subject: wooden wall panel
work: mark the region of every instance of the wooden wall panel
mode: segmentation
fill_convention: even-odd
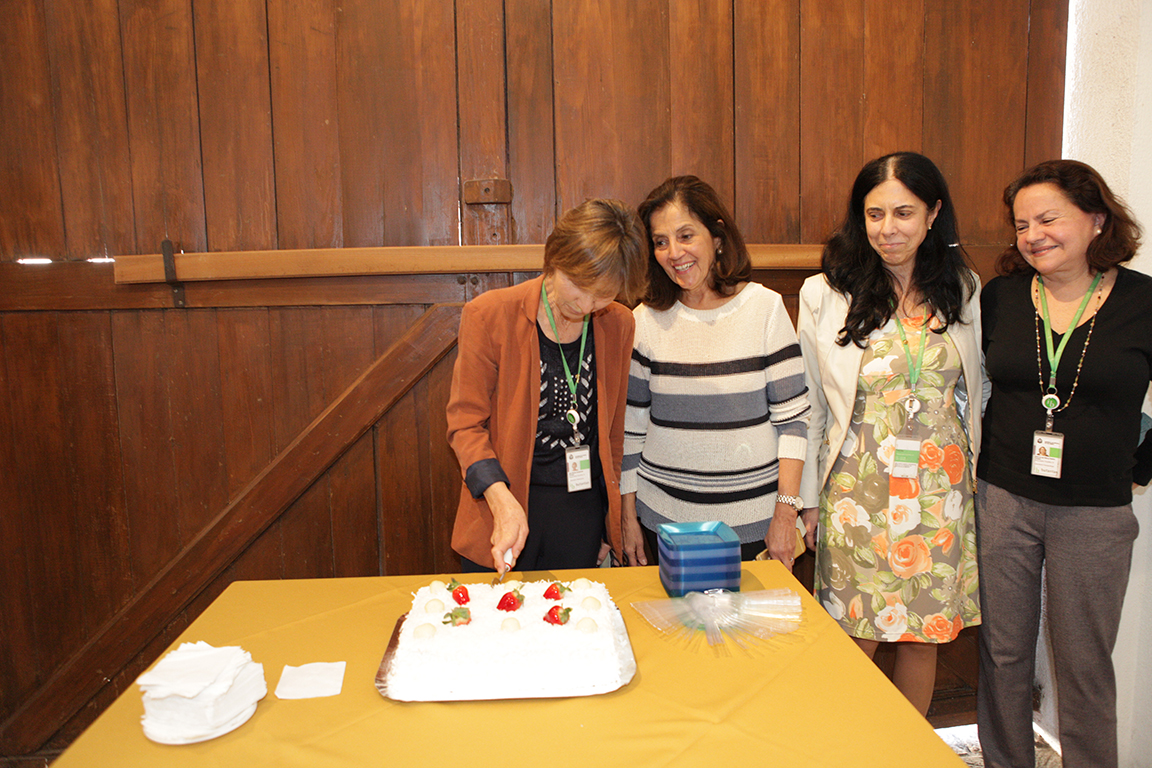
[[[733,69],[733,9],[731,4],[716,3],[711,0],[676,0],[668,4],[667,64],[669,68],[670,158],[670,175],[692,174],[698,176],[714,187],[731,211],[735,200]],[[627,201],[636,206],[644,199],[645,189],[638,197]]]
[[[1027,68],[1029,0],[978,0],[960,5],[935,0],[927,5],[925,49],[936,52],[925,65],[925,152],[934,158],[947,178],[957,208],[961,236],[965,243],[997,242],[1003,238],[1004,226],[999,202],[1004,185],[1024,164],[1028,72]]]
[[[1027,42],[1028,58],[1028,77],[1024,169],[1042,161],[1061,158],[1062,149],[1062,129],[1067,50],[1067,25],[1069,13],[1068,0],[1031,0]],[[1011,238],[1010,230],[1005,229],[1005,242]],[[1004,179],[1005,186],[1010,180],[1007,174]]]
[[[738,0],[735,4],[734,23],[735,207],[733,212],[747,243],[800,243],[800,0],[782,0],[777,3],[765,3],[760,0]]]
[[[335,19],[333,0],[269,0],[267,4],[274,146],[278,236],[280,247],[293,248],[339,247],[343,244],[342,201],[340,190],[339,116],[337,112]]]
[[[446,245],[459,243],[459,203],[455,58],[453,5],[448,3],[414,3],[409,0],[392,0],[374,5],[392,22],[383,48],[385,78],[382,84],[387,113],[380,125],[380,139],[386,151],[383,210],[384,238],[378,245]]]
[[[505,0],[505,65],[507,72],[508,173],[514,190],[511,208],[513,243],[544,243],[553,226],[556,214],[556,157],[552,127],[553,83],[550,3],[539,0]]]
[[[863,91],[864,25],[864,8],[861,0],[810,0],[801,4],[800,35],[801,68],[800,155],[801,242],[824,242],[841,220],[852,181],[863,163],[863,110],[860,95]]]
[[[386,96],[387,64],[386,51],[393,44],[396,22],[394,3],[383,4],[377,0],[343,0],[336,11],[336,106],[338,121],[344,246],[349,247],[375,246],[384,243],[384,199],[387,147],[384,141],[384,130],[389,118],[389,106]]]
[[[635,205],[668,175],[671,168],[669,74],[668,4],[659,0],[640,0],[624,3],[607,0],[558,0],[553,5],[553,37],[555,92],[554,112],[557,160],[558,210],[562,212],[590,197],[615,197]]]
[[[226,2],[196,2],[193,7],[196,44],[196,66],[204,179],[204,191],[208,249],[226,251],[277,247],[274,172],[267,19],[265,13],[265,0],[230,0]]]
[[[459,122],[459,163],[461,188],[470,181],[508,178],[506,143],[507,130],[505,65],[505,20],[503,0],[459,0],[456,4],[458,108]],[[507,204],[468,204],[461,191],[461,244],[504,244],[512,241],[510,210]]]
[[[218,324],[215,310],[170,310],[164,312],[163,370],[157,382],[167,383],[167,407],[170,417],[170,436],[176,497],[175,517],[181,545],[186,545],[224,506],[228,499],[224,409],[222,400],[220,361],[218,346]]]
[[[66,252],[57,149],[44,13],[42,0],[7,0],[0,4],[0,72],[4,73],[0,87],[0,126],[0,189],[7,190],[0,198],[0,261],[7,261],[18,255],[32,255],[59,258]]]
[[[136,216],[136,247],[141,250],[158,249],[163,239],[170,239],[188,252],[207,250],[193,35],[191,0],[120,0],[120,17],[132,174],[134,207]]]
[[[177,519],[177,489],[168,382],[165,360],[166,336],[164,311],[118,312],[112,314],[114,360],[127,519],[130,535],[130,554],[126,564],[140,586],[147,583],[180,548],[181,540]]]
[[[45,7],[52,78],[53,107],[56,121],[67,251],[65,258],[78,259],[131,252],[136,247],[132,193],[129,138],[127,127],[117,0],[93,0],[85,3],[46,3]]]
[[[898,4],[885,0],[864,0],[863,111],[862,124],[863,162],[897,151],[911,150],[919,151],[923,144],[925,43],[924,38],[924,0],[906,0]],[[854,174],[841,182],[843,200],[847,200]]]

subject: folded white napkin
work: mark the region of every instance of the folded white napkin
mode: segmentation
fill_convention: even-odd
[[[142,721],[145,735],[152,740],[168,744],[180,744],[206,740],[230,731],[245,722],[255,710],[256,703],[267,694],[262,665],[252,661],[250,654],[237,646],[217,648],[203,642],[184,644],[164,657],[155,667],[138,678],[137,683],[143,692],[144,714]]]
[[[328,663],[322,662],[310,663],[295,667],[286,664],[275,691],[276,697],[280,699],[298,699],[335,696],[341,694],[346,665],[345,661]]]

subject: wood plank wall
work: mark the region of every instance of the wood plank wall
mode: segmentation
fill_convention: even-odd
[[[1027,164],[1060,154],[1067,0],[550,0],[90,0],[82,3],[6,0],[0,4],[0,330],[0,574],[0,756],[36,748],[18,740],[20,705],[36,692],[287,444],[433,303],[461,300],[518,278],[511,274],[261,281],[189,286],[190,310],[174,311],[165,286],[113,286],[109,266],[82,263],[88,258],[157,252],[164,237],[186,251],[543,242],[557,214],[590,195],[612,196],[636,203],[668,174],[694,172],[718,187],[750,243],[820,243],[839,220],[851,180],[863,161],[890,150],[915,148],[937,159],[953,187],[965,242],[985,254],[1010,236],[997,203],[1003,183]],[[176,614],[131,666],[95,672],[111,682],[80,711],[59,712],[49,749],[66,743],[231,579],[439,571],[453,568],[447,543],[458,470],[442,439],[450,359],[439,364],[188,608]],[[507,178],[513,190],[510,203],[465,203],[465,181]],[[39,272],[10,262],[31,255],[60,261]]]

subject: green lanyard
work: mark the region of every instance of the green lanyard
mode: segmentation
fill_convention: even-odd
[[[909,370],[910,390],[915,392],[921,370],[928,332],[928,317],[926,312],[924,322],[922,327],[920,344],[916,360],[913,360],[901,319],[896,315],[897,328],[902,342]]]
[[[577,389],[579,381],[579,375],[573,377],[559,340],[559,334],[547,296],[543,281],[541,287],[541,298],[544,303],[547,316],[557,341],[557,344],[561,346],[561,358],[567,381],[572,397],[573,406],[567,413],[565,418],[575,427],[578,415],[575,409],[577,401]],[[584,315],[579,354],[579,365],[582,365],[589,322],[588,316]]]
[[[1073,332],[1077,327],[1092,294],[1096,289],[1103,276],[1103,272],[1098,272],[1091,285],[1085,294],[1077,311],[1057,348],[1053,351],[1052,333],[1045,291],[1042,276],[1037,276],[1044,327],[1048,361],[1050,366],[1050,373],[1048,389],[1049,393],[1054,394],[1056,390],[1056,379],[1057,369],[1066,345]]]

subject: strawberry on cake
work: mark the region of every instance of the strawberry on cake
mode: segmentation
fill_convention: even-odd
[[[377,678],[377,688],[390,699],[405,701],[434,701],[579,696],[609,692],[629,683],[635,671],[635,662],[621,615],[603,584],[581,578],[570,582],[548,581],[464,584],[435,581],[418,590]]]

